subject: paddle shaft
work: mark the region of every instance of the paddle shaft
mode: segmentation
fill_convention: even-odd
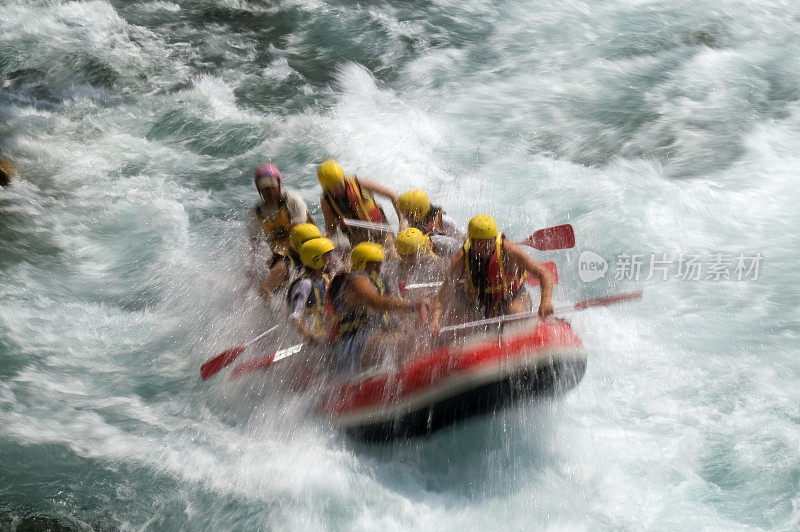
[[[276,329],[277,329],[278,325],[276,325],[265,331],[256,337],[242,345],[245,347],[249,347],[247,346],[251,345]]]
[[[627,301],[631,301],[641,299],[643,292],[640,290],[631,292],[623,293],[579,301],[571,305],[564,306],[554,309],[554,314],[561,314],[574,311],[583,310],[591,307],[604,306]],[[470,322],[458,325],[450,326],[440,329],[440,333],[449,332],[488,325],[515,321],[534,318],[538,317],[538,311],[529,311],[529,312],[514,314]]]
[[[436,281],[432,282],[418,283],[409,284],[404,286],[405,290],[413,289],[432,288],[437,288],[442,285],[442,281]],[[542,264],[549,272],[553,278],[553,283],[558,285],[558,274],[556,265],[553,261],[543,262]],[[538,278],[530,276],[526,276],[525,282],[532,286],[538,286],[539,282]],[[460,284],[466,283],[466,279],[462,279],[457,282]]]
[[[344,218],[343,223],[347,226],[374,231],[382,232],[386,232],[394,234],[396,231],[390,225],[382,223],[370,222]]]
[[[518,243],[543,251],[548,250],[566,249],[575,246],[574,230],[570,224],[562,225],[538,230],[524,240]],[[368,230],[380,232],[396,234],[396,230],[388,224],[349,219],[343,219],[343,223],[348,226]]]
[[[231,380],[235,379],[252,372],[272,366],[275,362],[293,355],[299,353],[305,345],[303,342],[289,347],[279,350],[274,353],[257,358],[241,364],[235,367],[229,378]]]
[[[207,379],[214,375],[224,368],[231,364],[247,347],[276,329],[279,325],[275,325],[253,339],[237,347],[227,349],[221,353],[202,364],[200,370],[202,380]]]

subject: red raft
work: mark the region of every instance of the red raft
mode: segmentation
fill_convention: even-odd
[[[344,381],[326,382],[318,409],[322,415],[331,419],[334,425],[354,436],[368,440],[386,440],[427,434],[471,416],[495,412],[526,397],[556,395],[572,389],[581,379],[586,369],[586,353],[579,338],[566,321],[555,319],[542,320],[536,319],[521,325],[508,326],[499,334],[473,336],[461,343],[446,346],[414,356],[398,370],[378,372]]]

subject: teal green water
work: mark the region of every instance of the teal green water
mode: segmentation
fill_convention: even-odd
[[[22,179],[0,194],[0,529],[245,530],[351,529],[794,530],[800,528],[800,308],[798,304],[800,121],[800,20],[796,7],[782,2],[381,2],[364,4],[305,1],[259,2],[209,0],[201,2],[4,2],[0,11],[0,154],[16,159]],[[308,413],[308,397],[280,395],[274,382],[199,381],[197,369],[205,359],[260,332],[277,318],[259,300],[245,273],[251,262],[243,222],[256,197],[251,178],[254,165],[271,158],[320,219],[314,165],[325,156],[399,191],[421,186],[462,223],[478,212],[491,212],[509,235],[519,239],[542,227],[571,222],[578,241],[576,249],[535,254],[559,265],[558,304],[642,285],[646,296],[637,304],[590,310],[569,317],[589,352],[588,372],[577,388],[558,400],[533,402],[423,438],[378,448],[351,441]],[[650,255],[700,255],[708,262],[716,254],[762,258],[757,278],[647,281]],[[583,283],[579,278],[580,254],[590,249],[611,263],[605,278]],[[640,281],[616,279],[615,257],[639,254],[645,262]]]

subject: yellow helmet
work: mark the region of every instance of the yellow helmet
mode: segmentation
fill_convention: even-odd
[[[367,263],[372,262],[382,263],[385,258],[384,249],[380,244],[369,242],[361,242],[354,247],[351,252],[352,271],[362,271],[366,269]]]
[[[406,192],[399,196],[397,204],[398,209],[405,215],[408,214],[413,220],[421,220],[430,210],[430,204],[428,196],[421,190],[415,189]]]
[[[424,252],[428,250],[430,246],[430,239],[417,228],[407,228],[397,234],[396,243],[396,248],[399,255],[410,255],[419,252]]]
[[[468,225],[468,237],[471,239],[481,239],[496,238],[498,231],[495,221],[488,215],[482,214],[476,216],[471,219]]]
[[[324,191],[346,181],[346,176],[343,170],[337,161],[333,159],[325,159],[318,167],[317,172],[317,177]]]
[[[299,254],[303,265],[312,269],[317,270],[323,268],[323,257],[325,253],[332,251],[335,247],[331,240],[327,238],[314,238],[303,243],[299,250]]]
[[[298,253],[303,243],[314,238],[319,238],[322,236],[318,227],[311,223],[295,224],[291,229],[289,235],[289,241],[290,247]]]

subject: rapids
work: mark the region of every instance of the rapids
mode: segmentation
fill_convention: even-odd
[[[0,529],[147,530],[371,530],[379,529],[796,530],[800,527],[800,236],[800,63],[800,13],[794,3],[778,1],[509,0],[330,2],[315,0],[44,1],[2,0],[0,15],[0,155],[15,159],[21,178],[0,192]],[[420,186],[462,224],[479,212],[492,213],[506,234],[521,239],[539,228],[570,222],[577,231],[575,249],[534,254],[559,266],[556,304],[645,285],[644,301],[569,315],[589,354],[587,374],[577,388],[561,399],[530,403],[420,439],[379,447],[353,442],[306,412],[306,398],[281,396],[267,381],[199,381],[199,366],[206,358],[256,335],[283,316],[281,309],[264,307],[248,278],[247,209],[258,199],[251,180],[254,165],[271,158],[321,222],[314,165],[325,157],[400,191]],[[607,262],[605,276],[585,283],[579,275],[588,250]],[[704,269],[697,280],[678,269],[692,255]],[[738,257],[757,267],[735,272]],[[291,343],[275,337],[259,349]]]

